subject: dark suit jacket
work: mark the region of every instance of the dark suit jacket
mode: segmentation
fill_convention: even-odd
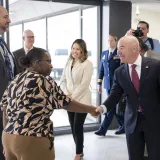
[[[7,70],[7,67],[4,59],[2,55],[2,53],[0,53],[0,101],[2,97],[4,92],[6,89],[8,85],[10,80],[9,77]],[[12,56],[14,64],[14,77],[17,73],[17,65],[16,65],[14,57]],[[5,42],[3,43],[6,47],[6,50],[7,48],[9,54],[12,55],[7,46]],[[2,117],[2,113],[0,109],[0,120]]]
[[[19,73],[23,72],[25,69],[25,68],[21,66],[19,62],[19,58],[25,56],[25,53],[24,48],[20,48],[22,49],[19,49],[13,52],[13,56],[14,55],[17,66],[18,66],[17,71]]]
[[[120,59],[118,55],[117,54],[117,49],[115,49],[114,52],[113,52],[111,57],[108,57],[109,51],[110,50],[107,50],[103,52],[102,52],[100,65],[99,69],[98,78],[98,85],[101,85],[102,83],[103,77],[104,79],[104,88],[108,90],[109,91],[111,89],[113,81],[114,73],[115,69],[117,69],[120,65]]]
[[[0,101],[1,99],[3,94],[8,85],[9,81],[9,79],[7,71],[7,67],[4,59],[2,55],[2,53],[0,53]],[[12,56],[14,64],[14,76],[18,75],[17,74],[17,64],[16,64],[14,56],[12,55],[8,48],[7,44],[4,42],[4,44],[6,48],[7,49],[9,54]]]
[[[130,134],[134,132],[136,125],[138,113],[138,106],[141,105],[146,122],[148,126],[152,132],[158,132],[160,135],[160,123],[159,125],[160,119],[160,61],[154,59],[143,57],[142,56],[141,76],[140,80],[139,93],[137,93],[131,81],[128,69],[128,65],[126,64],[125,64],[121,66],[115,71],[115,75],[113,85],[112,87],[110,96],[108,98],[104,103],[108,110],[110,110],[112,106],[115,106],[119,101],[124,91],[125,95],[126,93],[127,100],[127,104],[125,112],[125,122],[126,134]]]
[[[1,100],[1,99],[3,95],[3,94],[7,87],[9,83],[10,79],[7,71],[7,67],[4,59],[2,55],[4,53],[0,53],[0,102]],[[17,68],[14,58],[10,52],[5,42],[3,40],[3,43],[8,51],[8,53],[12,56],[14,64],[14,77],[17,73]],[[0,108],[0,137],[2,137],[3,125],[2,119],[3,115],[2,117],[2,112]],[[5,159],[3,154],[2,153],[3,149],[1,141],[0,142],[0,159],[3,160]]]

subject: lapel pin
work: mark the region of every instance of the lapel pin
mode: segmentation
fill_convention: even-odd
[[[145,68],[149,68],[147,65]]]

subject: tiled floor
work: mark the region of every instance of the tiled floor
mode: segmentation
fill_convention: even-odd
[[[128,160],[128,156],[126,143],[125,134],[121,135],[115,135],[113,129],[112,131],[110,130],[105,137],[99,137],[95,135],[94,136],[94,132],[91,132],[85,133],[84,153],[85,157],[84,156],[84,160]],[[72,160],[74,159],[75,151],[75,147],[73,141],[72,135],[65,135],[61,136],[57,136],[55,137],[55,141],[56,159],[54,160]]]

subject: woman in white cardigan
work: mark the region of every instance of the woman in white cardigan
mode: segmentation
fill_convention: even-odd
[[[84,40],[80,39],[76,39],[73,43],[71,47],[71,52],[69,58],[63,71],[62,78],[61,76],[60,86],[64,93],[68,95],[73,99],[82,103],[86,104],[91,105],[91,93],[89,88],[93,71],[93,67],[92,63],[88,60],[87,61],[88,54],[86,44]],[[83,157],[83,144],[84,138],[83,131],[83,127],[87,114],[85,113],[78,113],[68,112],[69,121],[70,123],[72,132],[76,147],[76,155],[74,160],[81,160]]]

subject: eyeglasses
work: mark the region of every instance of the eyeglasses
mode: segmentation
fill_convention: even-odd
[[[36,37],[34,36],[25,36],[29,39],[34,39]]]
[[[51,64],[51,60],[37,60],[40,61],[45,61],[49,63],[50,64]]]

